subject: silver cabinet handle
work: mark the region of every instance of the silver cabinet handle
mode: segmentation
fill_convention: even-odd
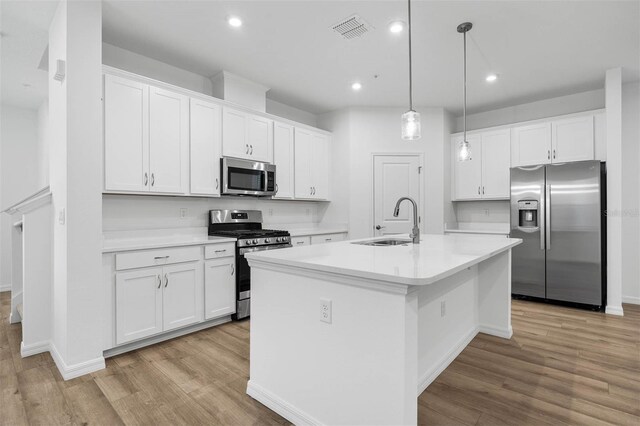
[[[298,245],[304,244],[304,241],[299,241],[295,243]]]
[[[164,285],[165,289],[167,287],[169,282],[168,275],[169,274],[165,274],[165,287]]]
[[[154,186],[155,180],[155,178],[154,173],[151,173],[151,186]]]
[[[311,188],[313,189],[313,195],[317,194],[316,193],[316,188],[315,187]]]
[[[482,186],[482,193],[484,196],[485,192],[485,188],[486,187]]]
[[[279,188],[277,182],[275,185],[275,192],[277,195]]]
[[[478,190],[478,195],[482,194],[481,193],[481,189],[479,185]]]
[[[225,249],[221,249],[223,250],[215,250],[215,253],[222,253],[228,251]]]
[[[376,230],[380,230],[387,227],[383,226],[377,225],[375,228]]]
[[[548,159],[551,159],[550,152],[550,150],[548,150]]]
[[[313,195],[313,189],[314,188],[310,187],[310,195]]]
[[[554,148],[553,153],[553,159],[556,159],[556,151]]]
[[[230,265],[231,269],[231,275],[233,276],[235,272],[234,265],[232,264]]]
[[[148,174],[146,171],[144,174],[144,186],[147,186],[148,182]]]
[[[159,273],[157,277],[158,279],[158,284],[157,289],[160,289],[162,280],[160,275]]]
[[[254,146],[250,145],[250,155],[253,155],[253,147]]]
[[[217,190],[219,186],[219,180],[220,179],[216,178],[215,183],[215,189]]]
[[[330,238],[326,238],[325,241],[328,242],[332,241],[332,239]]]
[[[245,144],[246,148],[246,150],[245,154],[249,154],[249,145],[247,144]]]
[[[551,249],[551,189],[551,185],[546,185],[545,198],[545,231],[546,249],[549,250]]]
[[[156,260],[163,259],[167,259],[171,256],[167,255],[165,256],[157,256],[153,258]]]

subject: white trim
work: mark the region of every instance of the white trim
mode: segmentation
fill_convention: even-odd
[[[296,425],[321,425],[322,423],[308,414],[301,411],[272,393],[269,391],[256,384],[250,379],[247,385],[247,394],[284,418]]]
[[[48,186],[33,194],[24,199],[9,207],[3,211],[4,213],[13,214],[18,211],[25,213],[33,210],[50,201],[51,197],[50,187]]]
[[[11,284],[3,284],[5,285],[0,285],[0,292],[4,292],[11,291],[12,287]]]
[[[486,334],[506,339],[510,339],[513,334],[513,330],[510,324],[509,329],[498,328],[486,325],[479,325],[479,332],[485,334]]]
[[[72,365],[67,365],[55,346],[51,341],[49,347],[49,351],[58,369],[64,380],[68,380],[106,368],[105,359],[102,355],[96,358]]]
[[[141,340],[114,347],[103,352],[103,356],[106,358],[114,356],[154,344],[195,332],[208,328],[226,323],[231,321],[231,316],[227,315],[219,318],[200,323],[187,327],[164,333]]]
[[[479,328],[477,327],[472,329],[465,335],[439,360],[427,371],[419,378],[418,383],[417,396],[419,396],[455,359],[467,346],[479,332]]]
[[[623,294],[622,298],[622,302],[624,303],[640,305],[640,297],[630,296],[624,296]]]
[[[50,341],[42,341],[34,344],[26,345],[22,341],[21,343],[20,352],[22,358],[50,351]]]
[[[622,306],[615,306],[607,305],[606,308],[605,313],[608,314],[612,315],[623,316],[624,315]]]

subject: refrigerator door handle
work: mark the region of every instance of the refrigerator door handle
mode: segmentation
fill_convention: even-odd
[[[540,250],[545,250],[546,221],[546,213],[545,190],[545,185],[541,185],[540,192],[540,198],[539,213],[540,221],[539,219],[540,239]]]
[[[549,250],[551,249],[551,185],[546,185],[545,198],[545,218],[544,216],[545,222],[545,233],[546,249]]]

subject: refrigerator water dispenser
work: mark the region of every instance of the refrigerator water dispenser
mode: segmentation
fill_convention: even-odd
[[[518,202],[519,218],[519,228],[538,228],[538,201],[532,200],[523,200]]]

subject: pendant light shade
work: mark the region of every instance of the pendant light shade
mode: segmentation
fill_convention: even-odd
[[[463,138],[458,147],[458,157],[459,161],[464,161],[471,160],[471,148],[467,140],[466,117],[466,67],[466,33],[472,29],[473,25],[469,22],[465,22],[457,26],[457,32],[463,34],[463,128],[464,126],[463,134]]]
[[[411,40],[412,35],[411,16],[411,0],[408,0],[408,28],[409,50],[409,110],[402,115],[402,140],[417,140],[421,138],[421,133],[420,114],[413,110],[412,93],[412,51]]]

